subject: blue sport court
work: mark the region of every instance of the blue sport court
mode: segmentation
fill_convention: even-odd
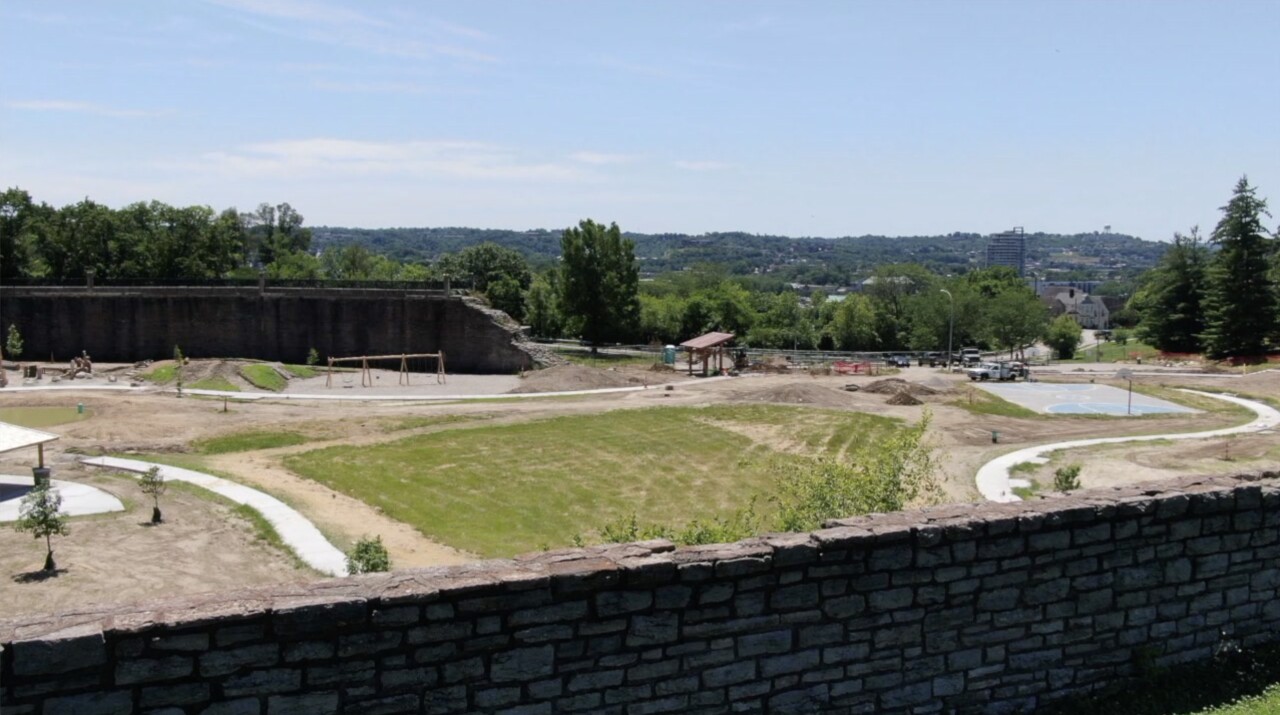
[[[1090,384],[1018,383],[1003,383],[981,382],[976,386],[1004,399],[1042,414],[1094,414],[1118,416],[1126,416],[1129,412],[1128,402],[1129,394],[1127,390],[1107,385]],[[1197,413],[1194,409],[1134,392],[1132,396],[1132,416],[1165,413]]]

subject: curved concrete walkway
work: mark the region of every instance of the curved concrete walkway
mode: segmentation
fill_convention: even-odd
[[[1245,425],[1200,432],[1083,439],[1048,444],[1026,448],[1000,456],[988,462],[979,469],[976,476],[977,487],[984,498],[996,502],[1021,501],[1012,491],[1009,475],[1010,467],[1023,462],[1042,464],[1047,463],[1048,459],[1045,454],[1053,451],[1098,445],[1143,441],[1200,439],[1258,432],[1280,426],[1280,412],[1269,406],[1255,401],[1234,396],[1181,388],[1183,392],[1224,400],[1248,408],[1258,417]]]
[[[105,491],[87,484],[51,479],[51,484],[62,497],[61,511],[71,516],[78,516],[123,511],[124,507],[119,499]],[[0,475],[0,522],[13,522],[19,518],[21,498],[33,488],[34,480],[32,476]]]
[[[305,563],[323,573],[334,576],[346,576],[347,572],[345,555],[328,541],[310,520],[283,502],[258,490],[228,480],[192,470],[136,460],[109,457],[83,458],[83,464],[142,474],[156,465],[165,479],[191,483],[256,510],[273,526],[282,539]]]

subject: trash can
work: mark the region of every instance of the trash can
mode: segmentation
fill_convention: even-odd
[[[994,430],[991,433],[991,440],[993,444],[998,443],[999,439],[999,432]]]
[[[663,350],[663,355],[662,360],[664,364],[674,365],[676,361],[676,346],[672,345],[666,345]]]
[[[49,485],[51,477],[51,468],[47,467],[36,467],[32,469],[35,486]]]
[[[83,414],[84,412],[84,405],[82,402],[78,403],[77,404],[77,414]]]

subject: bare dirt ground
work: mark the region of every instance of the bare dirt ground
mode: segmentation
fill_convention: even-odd
[[[177,398],[170,393],[42,392],[0,392],[3,406],[86,404],[92,418],[49,429],[63,437],[45,450],[58,478],[79,479],[86,472],[74,462],[83,452],[189,453],[193,441],[248,430],[293,431],[310,439],[304,445],[204,457],[208,469],[281,497],[314,521],[341,549],[368,533],[381,535],[397,567],[456,563],[472,557],[437,543],[370,506],[290,473],[280,461],[287,455],[333,444],[373,444],[437,430],[658,405],[685,406],[763,402],[869,412],[914,421],[930,415],[930,440],[939,455],[945,498],[956,501],[977,500],[972,476],[985,461],[1018,447],[1076,437],[1204,430],[1244,421],[1241,417],[1213,413],[1139,420],[1049,417],[1027,418],[974,414],[958,406],[970,398],[967,379],[928,368],[909,368],[896,375],[919,387],[911,390],[922,405],[887,404],[896,393],[863,390],[882,378],[862,376],[814,376],[800,372],[666,386],[660,382],[689,380],[685,375],[640,367],[594,368],[574,366],[524,378],[470,376],[480,394],[494,394],[533,384],[545,390],[582,389],[586,386],[643,386],[634,392],[551,399],[507,398],[499,402],[391,402],[267,400],[224,404],[221,399]],[[53,609],[107,596],[130,598],[317,577],[243,535],[215,506],[176,492],[172,524],[155,530],[135,526],[142,518],[136,509],[120,516],[73,520],[73,536],[62,540],[57,553],[70,570],[45,589],[60,592],[52,597],[11,579],[40,565],[41,552],[29,537],[0,529],[0,591],[25,590],[41,608]],[[1262,437],[1237,438],[1235,462],[1215,457],[1223,443],[1191,442],[1070,455],[1082,465],[1086,487],[1199,471],[1253,471],[1280,458]],[[1280,373],[1263,373],[1237,379],[1165,376],[1135,382],[1232,390],[1247,396],[1280,398]],[[0,468],[20,475],[35,456],[19,452],[0,456]],[[146,540],[152,532],[167,536],[157,544]],[[991,432],[1000,432],[1000,444],[992,444]],[[779,434],[759,436],[776,444]]]
[[[71,467],[59,469],[59,478],[86,481],[117,496],[127,505],[124,512],[72,519],[69,536],[53,538],[58,573],[48,578],[40,571],[45,557],[45,543],[6,525],[0,529],[0,592],[5,616],[65,610],[98,603],[146,600],[161,594],[173,595],[318,578],[318,574],[299,569],[287,555],[257,540],[252,526],[225,506],[184,490],[170,489],[161,501],[166,523],[150,527],[150,504],[131,478],[89,473]]]

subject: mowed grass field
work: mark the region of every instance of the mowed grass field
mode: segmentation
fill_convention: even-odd
[[[695,518],[708,519],[748,505],[753,496],[772,494],[776,462],[821,453],[838,454],[901,424],[896,421],[867,414],[762,405],[735,407],[638,409],[442,431],[373,446],[323,448],[286,458],[285,465],[294,472],[383,509],[389,516],[414,526],[435,540],[488,557],[507,556],[544,548],[571,545],[576,534],[589,535],[604,524],[635,512],[639,522],[679,526]]]

